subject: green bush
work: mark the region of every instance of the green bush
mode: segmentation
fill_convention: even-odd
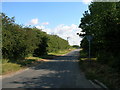
[[[8,59],[13,62],[17,62],[17,60],[22,60],[26,57],[30,55],[32,56],[36,56],[38,57],[42,55],[46,55],[49,52],[56,52],[60,50],[68,49],[70,47],[67,41],[61,38],[56,35],[49,35],[44,32],[43,31],[38,29],[34,27],[33,28],[29,27],[24,27],[19,25],[15,23],[14,17],[10,18],[3,13],[1,13],[2,19],[2,37],[3,39],[2,43],[3,43],[2,47],[2,51],[3,59]]]
[[[47,52],[56,52],[60,50],[63,50],[71,48],[70,47],[67,41],[63,39],[56,35],[50,35],[49,37],[47,50],[49,51]]]

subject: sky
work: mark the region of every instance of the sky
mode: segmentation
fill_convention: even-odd
[[[48,34],[57,35],[66,40],[68,36],[69,38],[68,40],[70,45],[80,45],[81,38],[75,33],[81,33],[81,29],[79,28],[78,27],[80,23],[80,20],[83,16],[84,11],[88,10],[88,8],[89,0],[84,0],[81,2],[2,2],[2,12],[6,14],[7,16],[12,17],[14,16],[15,18],[16,23],[22,25],[27,26],[32,25],[30,26],[35,26],[36,28],[41,29]]]

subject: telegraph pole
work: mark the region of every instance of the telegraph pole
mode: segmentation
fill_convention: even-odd
[[[70,37],[67,37],[67,41],[68,41]]]
[[[92,35],[86,35],[86,37],[89,43],[89,60],[91,60],[90,51],[91,53],[90,49],[91,50],[90,44],[91,46]]]

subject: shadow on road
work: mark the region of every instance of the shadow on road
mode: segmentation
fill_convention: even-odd
[[[80,88],[78,87],[84,88],[85,83],[83,78],[82,75],[80,77],[80,72],[78,62],[75,61],[78,59],[79,52],[78,54],[79,51],[74,51],[74,53],[70,53],[64,56],[60,56],[54,59],[51,59],[54,61],[50,62],[44,62],[35,67],[31,68],[26,74],[21,75],[18,80],[16,78],[15,80],[10,82],[12,84],[17,86],[17,88]],[[82,83],[78,85],[76,81],[78,78],[78,74],[81,79],[80,83]],[[87,85],[86,86],[87,88]]]
[[[42,72],[40,74],[40,76],[29,78],[23,78],[23,80],[21,81],[16,81],[10,83],[19,84],[23,84],[24,86],[18,88],[66,88],[64,87],[69,88],[73,88],[71,87],[75,88],[75,80],[73,80],[77,77],[74,76],[75,72],[74,72],[73,68],[76,64],[76,62],[71,62],[72,60],[76,60],[74,59],[78,57],[76,56],[60,56],[55,59],[51,59],[53,60],[57,60],[54,62],[46,62],[39,65],[33,68],[30,69],[34,69],[36,72],[34,73],[38,73],[38,71]],[[60,61],[63,60],[65,61]],[[33,74],[32,72],[31,74]],[[67,61],[68,60],[70,61]]]

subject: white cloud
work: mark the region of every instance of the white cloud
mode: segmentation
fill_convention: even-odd
[[[41,29],[46,29],[44,28],[46,27],[42,26],[37,25],[36,28]]]
[[[47,28],[46,28],[43,26],[36,26],[36,28],[41,29],[43,30],[41,31],[47,32],[49,34],[53,34],[57,35],[66,40],[67,40],[67,36],[68,37],[70,38],[68,40],[70,45],[80,45],[81,38],[76,34],[82,31],[81,30],[80,27],[79,29],[77,25],[73,24],[69,26],[62,24],[60,25],[59,25],[53,29]]]
[[[49,22],[43,22],[42,25],[49,25]]]
[[[94,1],[92,0],[83,0],[81,1],[85,4],[90,4],[91,1]]]
[[[38,19],[36,18],[34,19],[32,19],[29,23],[28,21],[28,25],[34,25],[38,24]]]
[[[39,24],[44,25],[49,25],[49,22],[47,22],[39,23],[39,22],[38,18],[35,18],[31,20],[25,25],[35,25]]]

